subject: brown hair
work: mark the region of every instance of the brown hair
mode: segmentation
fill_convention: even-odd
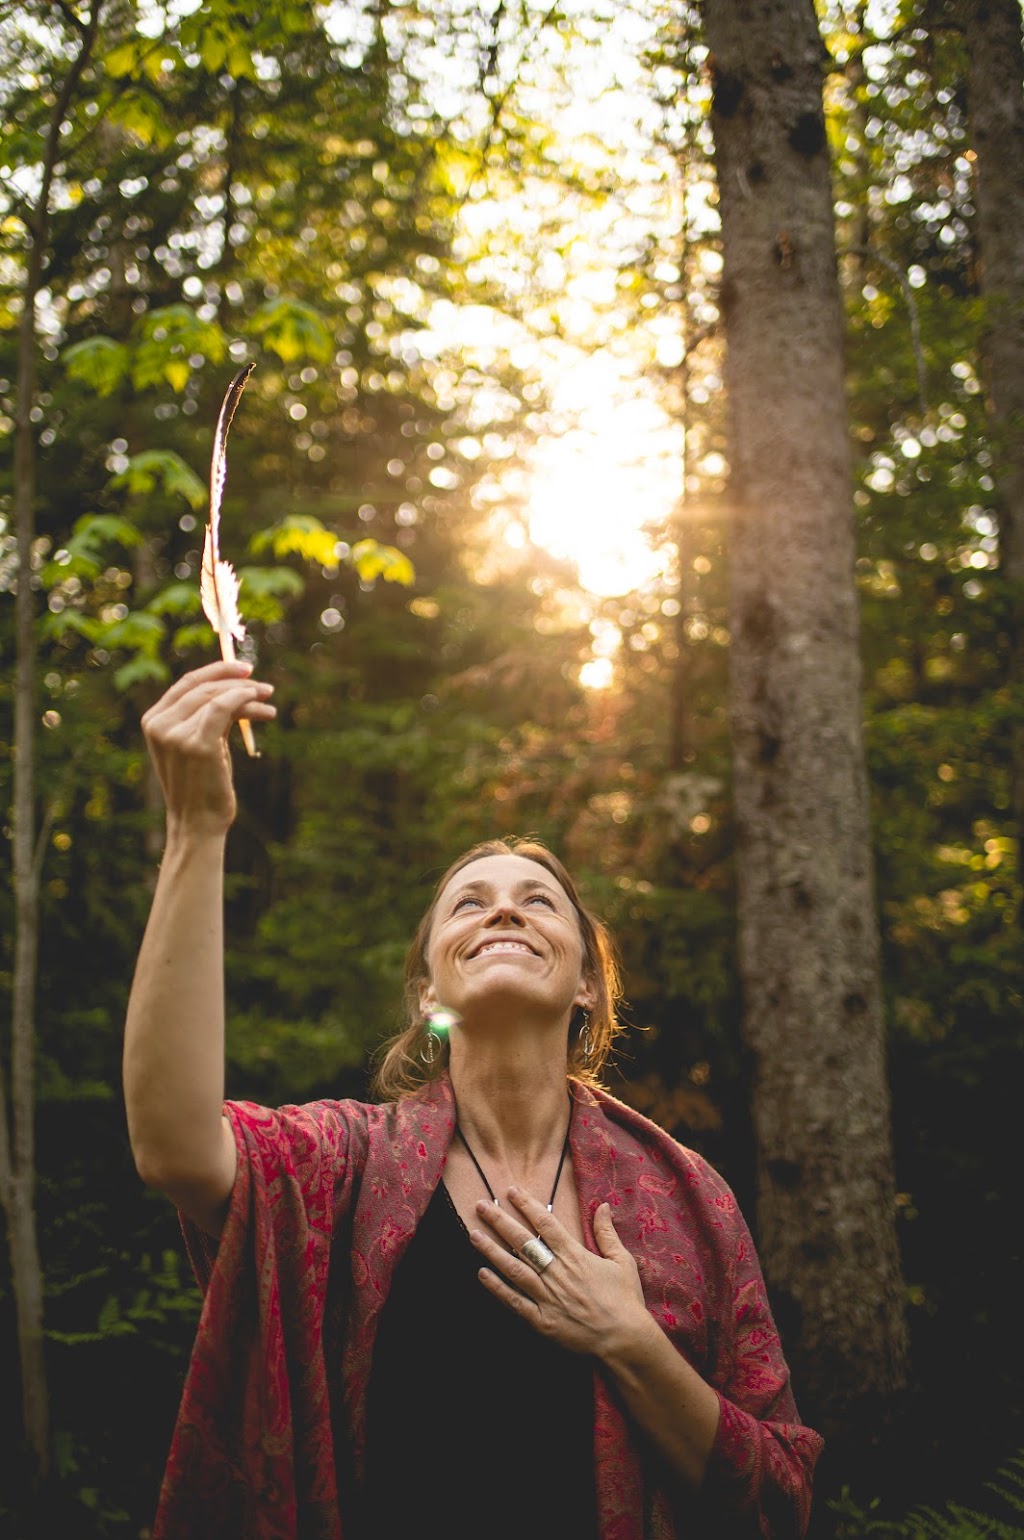
[[[585,1059],[579,1036],[583,1012],[573,1013],[567,1044],[567,1072],[585,1082],[597,1085],[614,1040],[622,1028],[615,1015],[621,996],[620,972],[611,936],[603,923],[584,907],[570,873],[542,842],[528,837],[484,841],[474,846],[453,862],[436,884],[429,905],[416,931],[406,957],[404,998],[408,1024],[383,1043],[375,1055],[377,1063],[370,1090],[380,1100],[394,1100],[419,1089],[437,1077],[448,1063],[447,1035],[442,1033],[442,1042],[432,1063],[425,1063],[421,1057],[428,1029],[419,1004],[420,987],[429,979],[426,957],[433,919],[439,897],[452,877],[471,862],[489,856],[514,855],[539,863],[557,880],[575,909],[584,946],[584,966],[596,996],[589,1018],[590,1055]]]

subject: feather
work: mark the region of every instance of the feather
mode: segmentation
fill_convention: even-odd
[[[244,640],[245,631],[238,607],[239,581],[231,565],[221,559],[219,547],[220,514],[226,480],[227,466],[226,448],[230,426],[253,364],[249,363],[237,372],[224,397],[216,425],[210,472],[209,512],[200,578],[200,594],[204,613],[219,638],[222,656],[227,662],[235,658],[234,642]],[[239,725],[247,751],[252,758],[258,755],[250,721],[241,719]]]
[[[239,581],[231,565],[218,557],[211,533],[208,526],[200,576],[200,591],[203,608],[207,618],[223,644],[225,635],[239,642],[243,640],[245,632],[238,609]]]

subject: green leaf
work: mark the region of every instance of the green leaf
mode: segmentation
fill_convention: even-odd
[[[164,367],[164,375],[176,393],[180,394],[186,387],[191,375],[191,365],[185,359],[169,359]]]
[[[184,616],[196,613],[200,609],[201,599],[198,583],[178,582],[169,585],[156,594],[144,607],[147,611],[156,615]]]
[[[99,639],[104,647],[111,649],[139,649],[152,656],[164,635],[164,627],[160,618],[141,610],[130,612],[125,618],[101,626]]]
[[[338,564],[337,548],[338,535],[324,526],[319,519],[311,515],[289,515],[278,523],[255,534],[249,542],[250,551],[255,555],[269,548],[278,557],[294,554],[325,567],[336,568]]]
[[[119,1302],[116,1296],[110,1295],[100,1309],[98,1320],[98,1329],[100,1336],[121,1336],[135,1333],[136,1329],[132,1322],[122,1315]]]
[[[301,301],[289,299],[275,299],[265,303],[255,313],[251,321],[252,329],[267,350],[275,353],[284,363],[293,363],[304,358],[327,363],[333,355],[334,336],[323,316],[311,306]]]
[[[190,357],[197,355],[218,364],[226,355],[227,339],[221,327],[214,322],[202,320],[189,305],[177,303],[150,311],[143,317],[138,330],[138,339],[132,359],[132,381],[137,389],[170,383],[177,392],[183,389],[191,372]]]
[[[229,39],[221,29],[209,25],[204,31],[200,45],[200,55],[204,68],[211,74],[219,73],[227,57],[229,46]]]
[[[235,79],[248,79],[256,82],[258,77],[251,51],[243,42],[235,40],[229,48],[226,61],[228,73]]]
[[[285,567],[266,568],[258,567],[247,567],[239,569],[240,590],[243,597],[275,595],[292,597],[302,593],[305,586],[301,576],[291,568]]]
[[[91,643],[97,643],[103,625],[97,620],[72,607],[68,607],[58,612],[46,612],[40,622],[41,634],[48,639],[59,640],[63,638],[70,632],[80,635]]]
[[[179,651],[186,651],[200,647],[208,650],[217,642],[212,628],[206,621],[180,627],[172,636],[172,646]]]
[[[208,495],[206,486],[179,455],[170,450],[148,450],[131,457],[125,470],[111,478],[109,486],[114,489],[124,488],[133,496],[149,496],[160,488],[168,495],[181,495],[194,510],[204,506]]]
[[[49,561],[43,569],[42,578],[46,588],[55,587],[72,575],[93,579],[108,562],[108,547],[115,544],[128,549],[138,546],[142,537],[136,526],[120,515],[82,515],[76,522],[63,552],[58,553],[63,559]]]
[[[138,684],[151,681],[163,684],[170,679],[170,671],[164,663],[156,658],[141,653],[115,670],[113,677],[115,687],[123,692]]]
[[[270,568],[247,567],[240,570],[238,574],[240,581],[240,608],[247,621],[256,621],[266,624],[271,624],[280,619],[284,612],[282,597],[293,597],[304,590],[303,580],[298,573],[288,567]]]
[[[112,77],[116,79],[132,74],[136,67],[139,56],[139,47],[135,41],[129,41],[118,45],[106,55],[104,62],[107,73]]]
[[[81,515],[74,525],[68,549],[74,552],[88,547],[94,549],[104,544],[118,544],[127,548],[138,546],[142,538],[140,531],[131,521],[119,515],[101,514]]]
[[[371,581],[379,576],[388,582],[396,582],[405,586],[411,585],[415,578],[415,570],[409,558],[394,547],[382,545],[373,540],[365,539],[353,546],[350,558],[363,581]]]
[[[144,93],[128,91],[113,102],[108,111],[108,119],[132,135],[140,144],[147,145],[164,142],[170,137],[170,127],[157,101]]]
[[[63,357],[69,378],[86,384],[102,397],[112,394],[127,376],[130,364],[128,348],[108,337],[97,336],[76,343],[64,350]]]

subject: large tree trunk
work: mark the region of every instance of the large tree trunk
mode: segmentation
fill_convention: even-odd
[[[984,363],[993,425],[993,460],[998,498],[1001,573],[1009,594],[1010,675],[1020,712],[1024,713],[1024,239],[1024,54],[1020,0],[963,0],[962,11],[968,58],[968,108],[972,143],[977,157],[975,169],[976,234],[982,294],[985,301]],[[1016,723],[1011,736],[1013,805],[1018,851],[1024,851],[1024,722]]]
[[[722,299],[730,412],[731,718],[738,841],[739,953],[758,1160],[757,1217],[760,1251],[802,1408],[828,1429],[890,1394],[905,1381],[906,1340],[902,1279],[896,1232],[889,1102],[862,722],[851,476],[844,382],[844,341],[822,95],[824,53],[811,0],[706,0],[706,25],[714,87],[713,120],[724,258]]]

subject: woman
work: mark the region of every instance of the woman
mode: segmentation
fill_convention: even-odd
[[[222,885],[224,841],[235,812],[227,737],[233,721],[271,719],[270,690],[241,663],[213,663],[175,682],[142,721],[167,806],[167,844],[129,1002],[123,1073],[130,1138],[141,1177],[176,1201],[205,1301],[159,1503],[154,1540],[251,1537],[529,1536],[565,1540],[639,1540],[697,1535],[802,1536],[820,1437],[800,1424],[751,1238],[726,1184],[703,1160],[599,1088],[598,1075],[613,1038],[617,980],[607,935],[582,906],[566,870],[542,845],[491,843],[469,852],[442,878],[409,953],[410,1026],[391,1043],[377,1071],[378,1103],[327,1101],[275,1110],[224,1100]]]

